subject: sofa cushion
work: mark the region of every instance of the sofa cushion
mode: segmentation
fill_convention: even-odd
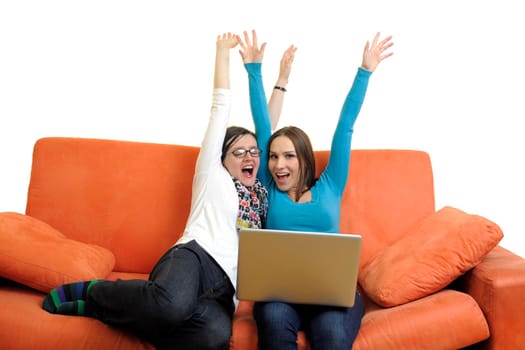
[[[112,252],[105,248],[93,244],[89,244],[69,239],[45,222],[29,216],[12,212],[2,212],[0,216],[0,276],[23,284],[43,292],[47,292],[59,285],[75,281],[105,278],[113,269],[115,262],[115,258]]]
[[[481,216],[468,214],[458,209],[447,206],[421,220],[417,225],[410,229],[404,237],[372,258],[370,262],[361,269],[359,277],[360,284],[370,298],[383,307],[389,307],[402,304],[425,296],[442,289],[458,277],[479,263],[489,251],[493,249],[503,237],[503,233],[498,225]]]

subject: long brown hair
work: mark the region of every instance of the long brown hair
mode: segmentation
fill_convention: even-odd
[[[295,194],[295,200],[298,200],[304,192],[305,189],[309,189],[316,183],[315,172],[316,167],[315,164],[315,159],[312,145],[309,136],[301,129],[294,126],[288,126],[280,129],[273,133],[268,142],[268,148],[269,150],[274,139],[280,136],[284,136],[290,139],[294,146],[297,157],[298,158],[300,175]]]

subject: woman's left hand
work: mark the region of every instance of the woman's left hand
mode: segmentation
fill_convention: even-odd
[[[392,36],[389,36],[379,42],[380,33],[378,32],[375,36],[371,44],[367,40],[363,53],[362,68],[367,70],[373,73],[380,63],[380,62],[394,54],[391,52],[384,52],[394,45],[392,41],[391,43]]]

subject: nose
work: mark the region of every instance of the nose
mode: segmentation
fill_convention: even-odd
[[[285,161],[284,157],[277,157],[277,159],[275,161],[275,167],[279,169],[284,167],[285,163]]]
[[[246,159],[249,155],[249,158],[254,158],[254,156],[249,152],[245,152],[245,155],[244,153],[243,159]]]

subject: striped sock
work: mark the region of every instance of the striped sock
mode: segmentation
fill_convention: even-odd
[[[73,309],[78,310],[83,309],[83,301],[85,301],[89,290],[98,280],[90,280],[92,281],[74,282],[76,283],[65,284],[54,289],[45,297],[42,305],[43,309],[51,313],[70,314],[81,314],[77,312],[71,313]],[[82,301],[82,308],[73,307],[72,303],[70,302]],[[62,304],[68,304],[68,305],[61,308]]]
[[[82,316],[86,315],[86,308],[85,301],[83,300],[77,300],[75,301],[70,301],[61,303],[57,308],[56,311],[57,314],[68,315],[78,315]]]

